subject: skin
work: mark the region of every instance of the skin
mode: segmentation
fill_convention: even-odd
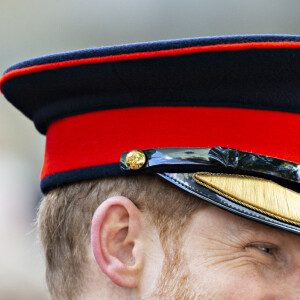
[[[184,245],[184,250],[191,280],[192,289],[196,291],[201,286],[205,297],[201,299],[238,299],[281,300],[300,299],[300,237],[239,217],[212,206],[207,206],[204,212],[198,212],[194,217],[187,230],[187,235]],[[199,274],[205,274],[204,278]]]
[[[112,197],[104,202],[95,213],[92,224],[92,248],[95,259],[91,258],[85,292],[80,299],[178,299],[233,300],[237,299],[250,300],[295,300],[300,299],[300,237],[286,232],[245,219],[208,204],[195,213],[189,221],[182,234],[182,239],[176,242],[177,247],[170,245],[167,256],[163,249],[157,231],[146,216],[139,211],[129,199],[122,197]]]

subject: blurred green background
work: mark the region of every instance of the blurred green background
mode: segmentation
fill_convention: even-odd
[[[300,34],[300,0],[254,0],[250,1],[234,0],[189,1],[167,0],[129,0],[125,1],[81,0],[0,0],[0,70],[2,74],[9,65],[34,57],[53,53],[100,46],[157,40],[216,35],[251,34]],[[36,234],[35,217],[38,203],[42,196],[39,190],[39,174],[42,164],[45,139],[43,135],[38,134],[31,122],[15,109],[0,95],[0,246],[0,299],[47,299],[44,277],[44,265]]]

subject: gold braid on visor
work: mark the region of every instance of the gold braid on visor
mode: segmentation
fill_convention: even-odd
[[[193,175],[193,179],[199,184],[235,202],[283,221],[300,226],[300,194],[299,194],[272,181],[261,178],[251,176],[232,174],[221,174],[202,172],[198,172]]]

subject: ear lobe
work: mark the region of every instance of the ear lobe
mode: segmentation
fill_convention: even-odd
[[[135,288],[138,284],[143,264],[141,236],[141,213],[133,203],[128,198],[117,196],[108,199],[101,204],[96,211],[93,218],[91,236],[93,252],[98,264],[104,273],[116,284],[123,287]]]

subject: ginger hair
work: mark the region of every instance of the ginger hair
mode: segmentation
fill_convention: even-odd
[[[119,195],[129,198],[141,211],[151,218],[152,224],[157,228],[165,253],[167,253],[170,247],[169,242],[172,241],[172,248],[179,241],[183,229],[192,214],[198,210],[202,203],[199,199],[177,188],[173,185],[156,176],[142,175],[126,177],[115,177],[77,183],[57,188],[47,193],[40,206],[38,217],[39,236],[44,250],[46,262],[46,280],[51,296],[55,299],[72,299],[82,291],[84,283],[84,272],[90,253],[90,232],[93,215],[99,205],[109,197]]]

